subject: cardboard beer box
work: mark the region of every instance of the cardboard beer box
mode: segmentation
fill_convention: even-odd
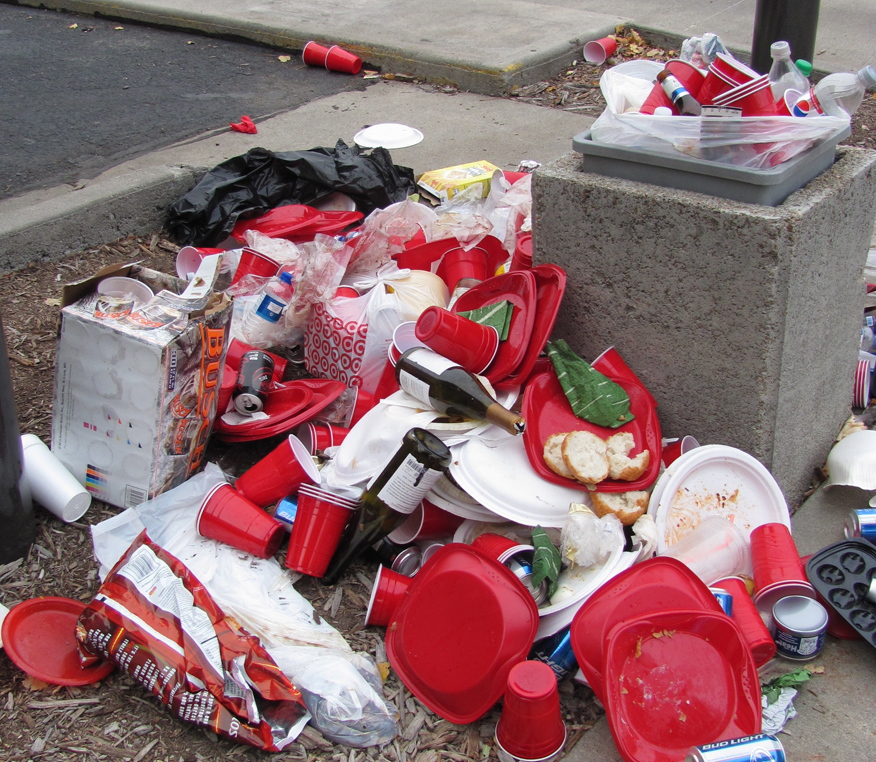
[[[501,169],[486,160],[474,162],[426,172],[419,178],[418,185],[428,193],[445,202],[451,199],[458,193],[472,185],[477,183],[482,186],[481,199],[489,194],[493,173]]]
[[[135,264],[109,266],[90,278],[67,285],[63,290],[60,332],[56,360],[51,450],[95,498],[120,507],[132,507],[182,483],[203,466],[207,442],[215,416],[232,308],[229,297],[212,291],[211,284],[201,284],[199,309],[190,312],[172,308],[172,304],[192,306],[193,301],[166,301],[186,289],[186,281]],[[161,298],[133,305],[121,297],[109,303],[95,291],[99,282],[111,276],[129,277],[146,284]]]

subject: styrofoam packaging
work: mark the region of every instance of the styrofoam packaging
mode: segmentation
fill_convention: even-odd
[[[90,506],[91,496],[70,472],[49,449],[42,440],[34,435],[26,434],[21,437],[23,456],[23,469],[22,474],[28,485],[33,499],[56,516],[67,523],[75,521],[82,517]]]
[[[205,310],[188,314],[188,319],[150,328],[137,312],[120,320],[102,320],[92,315],[97,281],[112,275],[130,276],[146,282],[157,295],[163,290],[181,293],[187,284],[181,279],[134,265],[114,265],[87,279],[65,286],[62,297],[61,327],[56,359],[51,448],[56,457],[95,498],[120,507],[132,507],[183,482],[203,466],[206,443],[215,417],[232,303],[223,294],[212,295]]]

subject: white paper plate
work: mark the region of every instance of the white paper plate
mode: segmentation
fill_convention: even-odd
[[[314,208],[321,211],[356,211],[356,202],[349,196],[340,192],[335,192],[328,195],[311,205]]]
[[[354,142],[361,147],[367,148],[382,147],[388,149],[395,149],[409,147],[420,143],[424,138],[423,133],[417,129],[406,125],[395,123],[382,123],[380,124],[372,125],[358,132],[354,137]]]
[[[791,525],[789,512],[783,494],[770,472],[752,456],[738,449],[720,445],[712,445],[695,449],[680,458],[666,471],[673,474],[666,484],[653,511],[654,499],[649,505],[649,512],[655,520],[658,532],[657,553],[662,554],[670,546],[694,529],[706,515],[720,515],[730,519],[749,539],[752,529],[767,523],[782,523],[790,529]],[[751,568],[742,572],[750,576]]]
[[[567,517],[571,502],[593,505],[586,490],[578,490],[553,484],[541,478],[532,467],[527,456],[522,437],[507,436],[489,441],[483,438],[473,439],[454,448],[454,457],[449,470],[457,483],[483,506],[510,521],[529,526],[562,527]]]
[[[469,520],[490,523],[500,523],[505,521],[504,518],[490,511],[483,506],[470,504],[462,504],[456,501],[449,500],[433,491],[427,493],[426,498],[437,507],[442,509],[453,515]]]

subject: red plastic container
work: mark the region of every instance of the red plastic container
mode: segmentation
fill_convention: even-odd
[[[482,325],[440,307],[430,306],[423,311],[416,322],[415,336],[435,352],[460,365],[469,372],[479,374],[485,372],[495,357],[499,346],[499,338],[497,330],[491,326]]]
[[[236,284],[244,277],[248,275],[253,275],[265,278],[269,278],[277,274],[280,268],[279,263],[249,247],[245,247],[241,255],[240,260],[232,281],[232,285]]]
[[[303,443],[295,435],[289,435],[277,448],[239,477],[235,485],[238,492],[258,506],[265,507],[276,503],[283,498],[296,492],[303,483],[319,483],[319,472]]]
[[[277,552],[285,535],[285,530],[282,524],[235,490],[229,484],[222,484],[212,489],[203,500],[197,519],[196,528],[201,535],[227,544],[261,558],[270,558]]]

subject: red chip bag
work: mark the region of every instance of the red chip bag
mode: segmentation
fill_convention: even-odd
[[[224,614],[206,590],[181,562],[150,541],[144,531],[116,565],[79,619],[76,633],[83,667],[102,659],[108,659],[159,698],[179,719],[208,727],[222,736],[269,751],[279,751],[294,740],[309,718],[299,692],[264,650],[257,637],[250,635],[231,617]]]

